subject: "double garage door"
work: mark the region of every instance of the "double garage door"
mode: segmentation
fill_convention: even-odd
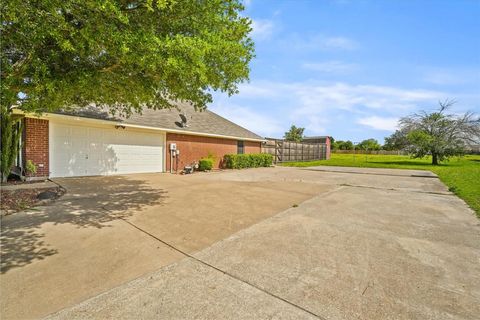
[[[59,177],[86,176],[154,172],[163,172],[163,166],[165,134],[146,131],[140,131],[129,128],[124,129],[120,128],[116,129],[112,126],[100,127],[66,124],[50,121],[49,126],[49,155],[50,177]]]

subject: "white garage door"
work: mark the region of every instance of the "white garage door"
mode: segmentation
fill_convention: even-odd
[[[95,127],[65,124],[50,121],[49,128],[49,143],[50,177],[59,177],[84,176],[152,172],[159,172],[163,171],[164,134],[138,131],[129,128],[123,129],[118,129],[107,127]]]

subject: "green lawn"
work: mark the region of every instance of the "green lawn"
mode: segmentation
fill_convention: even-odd
[[[366,157],[358,154],[354,156],[349,154],[332,154],[331,160],[326,160],[306,162],[292,162],[282,164],[285,166],[292,166],[301,167],[325,165],[334,166],[366,167],[375,168],[389,168],[408,169],[429,170],[437,174],[442,181],[449,187],[449,190],[453,192],[468,203],[470,207],[474,209],[480,219],[480,155],[472,155],[459,158],[453,158],[449,161],[433,167],[430,163],[431,159],[412,159],[407,156],[383,155],[369,155]]]

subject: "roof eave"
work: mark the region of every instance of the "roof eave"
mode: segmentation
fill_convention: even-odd
[[[260,138],[255,138],[235,136],[224,135],[200,132],[173,129],[158,127],[139,125],[131,124],[124,122],[98,119],[52,113],[44,113],[40,114],[30,113],[26,113],[20,110],[16,109],[13,112],[16,114],[22,115],[30,117],[49,120],[50,119],[58,119],[88,122],[99,124],[112,125],[119,125],[132,128],[142,129],[172,133],[201,136],[227,139],[234,140],[239,140],[257,142],[263,142],[267,140]]]

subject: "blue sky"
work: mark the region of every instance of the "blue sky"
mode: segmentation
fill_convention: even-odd
[[[306,128],[305,135],[331,135],[337,139],[357,141],[373,137],[383,143],[383,138],[394,131],[398,118],[419,110],[432,110],[438,107],[438,100],[453,99],[459,101],[450,112],[480,111],[480,0],[463,1],[459,0],[410,0],[384,1],[351,0],[285,1],[251,0],[246,2],[245,14],[254,20],[252,36],[256,45],[256,57],[252,63],[250,82],[239,85],[240,93],[232,97],[216,93],[210,109],[263,136],[282,137],[292,124]]]

